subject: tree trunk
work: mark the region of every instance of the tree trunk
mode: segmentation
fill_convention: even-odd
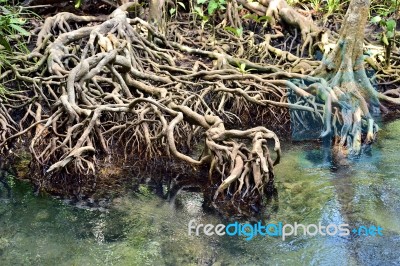
[[[363,51],[364,35],[369,13],[370,1],[368,0],[352,0],[345,17],[338,42],[336,47],[324,62],[324,66],[328,72],[328,77],[330,72],[335,74],[332,79],[330,85],[333,87],[338,86],[345,89],[347,93],[352,90],[356,90],[362,93],[363,97],[369,100],[370,107],[379,107],[376,92],[372,86],[365,72]],[[375,113],[380,111],[375,108],[372,108]]]
[[[163,20],[163,15],[165,12],[165,5],[166,1],[164,0],[150,0],[149,7],[149,19],[150,23],[158,29],[160,33],[165,33],[166,28],[166,24],[164,18]]]
[[[362,131],[367,132],[364,143],[369,143],[373,141],[374,130],[376,127],[371,115],[370,110],[374,113],[379,113],[379,103],[377,94],[365,72],[363,51],[364,33],[366,26],[369,13],[370,0],[352,0],[350,4],[344,19],[339,39],[335,48],[324,60],[321,68],[317,70],[316,74],[323,77],[328,80],[329,88],[325,91],[318,93],[322,94],[327,106],[326,123],[328,126],[326,133],[330,133],[329,125],[331,117],[330,104],[335,105],[340,108],[343,122],[341,126],[340,139],[340,146],[346,145],[353,153],[358,154],[361,152],[362,137]],[[367,127],[362,129],[362,119],[366,120]]]

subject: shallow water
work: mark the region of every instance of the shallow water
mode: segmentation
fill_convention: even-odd
[[[285,148],[282,163],[276,167],[276,183],[279,195],[278,200],[269,205],[264,216],[267,223],[274,223],[331,224],[347,223],[352,226],[374,225],[383,227],[383,236],[302,236],[290,237],[284,241],[280,238],[258,236],[249,241],[243,236],[188,236],[188,222],[195,218],[197,223],[229,223],[216,216],[205,213],[201,207],[201,195],[185,192],[178,195],[178,204],[172,205],[154,196],[143,186],[139,194],[117,199],[114,203],[114,207],[107,211],[78,208],[49,197],[34,196],[28,184],[12,181],[12,197],[8,196],[5,187],[0,183],[0,265],[400,265],[400,177],[399,173],[400,143],[400,120],[387,125],[380,133],[380,140],[373,147],[372,154],[352,163],[348,168],[334,170],[324,157],[324,151],[312,144],[293,145]]]

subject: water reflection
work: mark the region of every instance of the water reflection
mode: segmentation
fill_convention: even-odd
[[[400,121],[389,124],[380,134],[380,139],[369,156],[365,156],[346,167],[333,169],[329,153],[312,143],[295,145],[285,148],[281,164],[276,168],[276,185],[279,192],[279,200],[272,200],[263,216],[268,223],[276,223],[331,224],[348,223],[352,225],[378,225],[384,228],[384,237],[351,236],[347,237],[297,236],[284,241],[279,238],[258,236],[247,242],[244,237],[188,236],[187,223],[194,218],[199,223],[229,223],[203,211],[201,195],[194,192],[182,192],[177,195],[175,205],[154,196],[143,188],[139,194],[115,199],[113,208],[107,212],[73,207],[57,200],[33,195],[29,186],[18,182],[11,186],[13,197],[9,197],[6,187],[0,183],[0,265],[215,265],[386,265],[399,263],[400,259],[400,182],[398,166],[400,155]]]

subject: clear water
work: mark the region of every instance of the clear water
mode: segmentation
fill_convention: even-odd
[[[384,236],[380,237],[320,237],[296,236],[283,241],[279,238],[259,236],[247,242],[244,237],[214,236],[189,236],[187,230],[188,222],[193,219],[200,223],[228,223],[220,218],[206,213],[201,209],[201,197],[194,193],[183,193],[178,196],[178,204],[172,205],[154,196],[144,188],[139,195],[120,198],[114,201],[113,208],[107,211],[101,211],[78,208],[49,197],[34,196],[29,185],[18,182],[12,183],[12,197],[8,197],[4,188],[0,183],[0,265],[400,265],[400,120],[387,124],[380,134],[380,139],[373,149],[371,156],[365,156],[347,168],[334,171],[324,159],[323,152],[311,144],[295,145],[285,149],[282,162],[276,169],[276,183],[279,193],[279,201],[271,204],[264,215],[267,222],[299,223],[308,224],[320,222],[324,224],[345,222],[354,225],[371,224],[383,227]]]

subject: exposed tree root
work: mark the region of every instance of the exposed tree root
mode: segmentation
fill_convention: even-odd
[[[17,125],[8,114],[9,110],[22,108],[9,104],[7,108],[2,104],[1,122],[3,129],[1,139],[3,149],[9,147],[11,141],[25,133],[33,133],[29,145],[35,163],[45,170],[45,175],[58,175],[64,172],[80,175],[95,174],[99,153],[103,159],[116,147],[124,146],[124,157],[128,160],[138,153],[150,158],[166,153],[197,167],[211,163],[209,174],[210,182],[220,184],[215,194],[215,199],[228,189],[232,190],[239,179],[243,183],[234,191],[242,200],[254,193],[263,196],[265,183],[274,176],[267,141],[273,139],[278,162],[280,154],[279,140],[273,132],[263,127],[244,130],[226,130],[223,122],[215,113],[224,114],[237,122],[239,118],[224,109],[225,101],[218,103],[218,111],[214,107],[215,100],[210,100],[212,94],[229,94],[214,88],[214,83],[206,80],[220,79],[215,75],[229,75],[227,71],[211,70],[193,71],[197,61],[190,62],[194,66],[183,68],[176,65],[190,53],[205,55],[211,58],[220,58],[224,55],[197,50],[192,51],[187,47],[168,41],[149,24],[139,18],[128,19],[124,10],[132,4],[126,4],[115,11],[102,24],[74,29],[65,26],[66,21],[72,24],[93,21],[92,17],[78,17],[64,12],[46,20],[38,35],[37,48],[28,56],[19,58],[12,67],[13,76],[31,85],[35,89],[27,94],[15,92],[16,102],[23,102],[28,95],[36,99],[26,105],[26,114]],[[157,46],[147,40],[147,36],[149,32],[163,43]],[[203,149],[199,159],[193,159],[191,149]],[[189,144],[189,155],[180,151],[182,141]],[[195,147],[192,140],[199,139],[205,136],[202,146]],[[235,70],[232,75],[237,75],[236,81],[239,86],[242,78]],[[220,82],[221,88],[234,82]],[[13,94],[9,94],[4,100],[12,101]],[[226,57],[227,61],[233,63],[236,58]],[[277,89],[278,96],[282,93]]]
[[[279,128],[288,121],[288,108],[301,125],[307,112],[314,121],[321,121],[325,127],[320,137],[337,135],[340,147],[346,147],[353,154],[360,155],[362,144],[369,144],[374,140],[377,129],[370,111],[379,107],[379,99],[397,103],[399,99],[375,92],[365,73],[362,54],[363,36],[361,28],[365,26],[366,20],[362,15],[355,16],[354,8],[360,8],[358,1],[352,1],[347,17],[349,27],[343,29],[337,46],[322,63],[299,56],[320,37],[321,30],[309,19],[298,13],[281,0],[251,2],[237,0],[229,4],[241,3],[258,14],[266,14],[300,29],[303,42],[301,52],[297,54],[272,46],[273,39],[283,37],[280,33],[266,35],[262,38],[253,34],[238,38],[217,30],[221,37],[202,47],[202,32],[199,32],[200,41],[190,40],[184,26],[162,35],[153,25],[138,17],[128,18],[126,10],[135,3],[123,4],[108,17],[85,17],[62,13],[47,19],[38,34],[37,46],[30,54],[13,57],[10,69],[0,77],[8,88],[12,82],[28,87],[28,91],[8,90],[0,99],[0,147],[3,154],[15,140],[26,141],[33,156],[33,168],[42,170],[45,177],[73,175],[95,175],[101,162],[112,162],[116,157],[123,158],[128,163],[138,157],[144,159],[170,156],[189,164],[196,170],[207,168],[208,174],[209,197],[218,210],[228,204],[240,212],[243,204],[261,204],[265,193],[271,190],[274,178],[273,167],[280,159],[280,144],[276,134],[263,126],[249,127],[262,119],[268,127]],[[228,20],[238,26],[239,21],[231,7]],[[359,24],[360,30],[354,35],[350,29]],[[270,139],[277,155],[272,160]],[[270,64],[259,63],[273,56]],[[253,122],[254,109],[257,117]],[[228,45],[227,40],[236,40]]]

